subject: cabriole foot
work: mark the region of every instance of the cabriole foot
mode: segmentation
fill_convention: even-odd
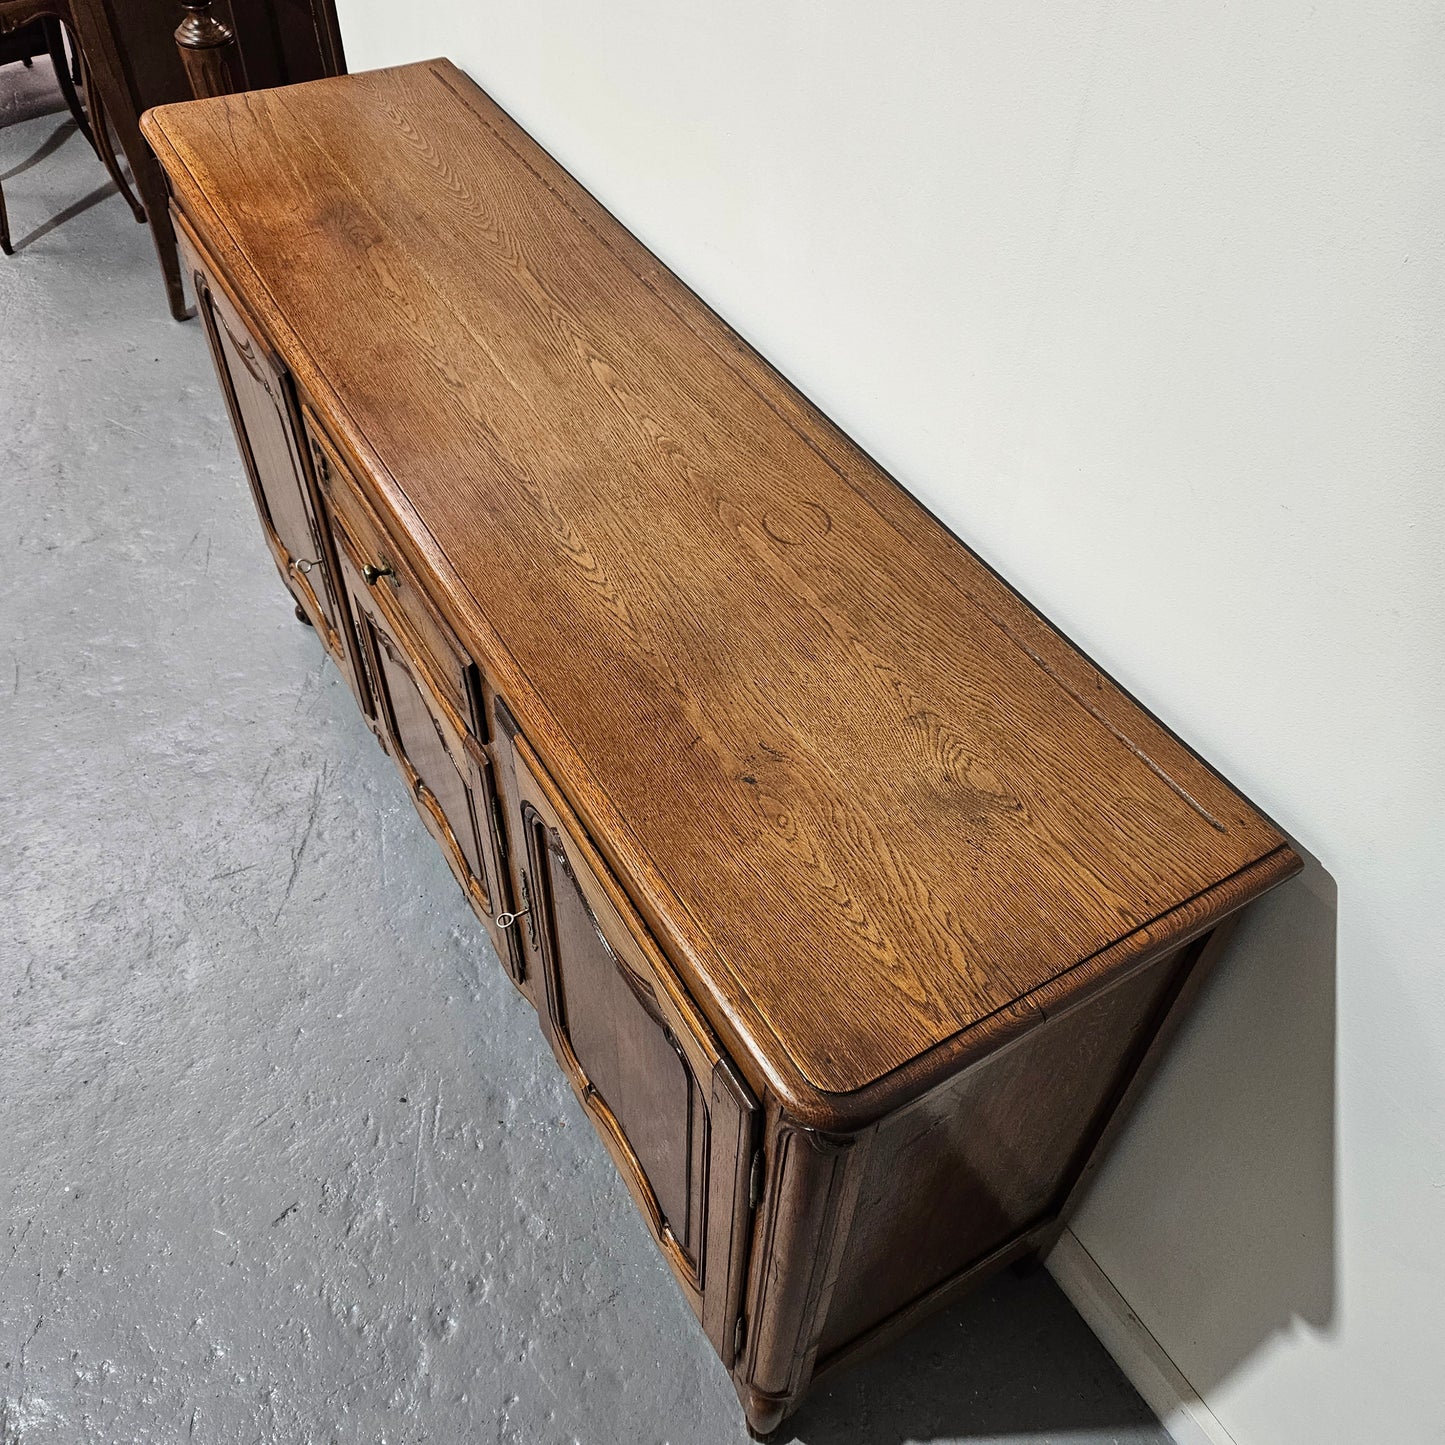
[[[745,1398],[745,1416],[749,1436],[753,1441],[768,1442],[776,1439],[786,1410],[786,1401],[748,1389]]]

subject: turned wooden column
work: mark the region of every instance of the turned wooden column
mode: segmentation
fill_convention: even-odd
[[[181,0],[187,13],[175,32],[175,41],[194,95],[197,99],[230,94],[247,88],[244,65],[233,27],[214,12],[213,0]]]

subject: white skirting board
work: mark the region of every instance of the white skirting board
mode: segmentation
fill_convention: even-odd
[[[1142,1397],[1160,1419],[1177,1445],[1237,1445],[1233,1439],[1129,1306],[1072,1231],[1065,1229],[1045,1262],[1049,1272]]]

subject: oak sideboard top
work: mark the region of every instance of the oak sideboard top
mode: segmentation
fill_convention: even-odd
[[[448,61],[434,62],[155,110],[145,123],[181,207],[282,350],[311,404],[354,457],[431,581],[455,628],[486,670],[714,1025],[789,1100],[822,1102],[924,1077],[932,1059],[1028,1019],[1234,907],[1299,867],[1280,832],[1081,655],[737,337]]]

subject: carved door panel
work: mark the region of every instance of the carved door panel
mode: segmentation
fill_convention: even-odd
[[[490,763],[449,701],[442,696],[416,651],[402,640],[402,629],[387,616],[372,587],[385,581],[374,565],[355,555],[355,544],[340,524],[335,529],[338,564],[357,629],[362,657],[369,677],[380,736],[411,789],[418,811],[436,838],[477,913],[490,925],[505,895],[495,824],[497,810]]]
[[[585,833],[523,739],[509,730],[501,708],[499,747],[511,750],[502,770],[516,780],[516,796],[508,802],[522,911],[511,926],[523,932],[526,954],[542,977],[533,985],[545,1034],[650,1226],[655,1239],[725,1363],[731,1366],[740,1337],[741,1284],[752,1203],[756,1103]]]
[[[251,331],[223,286],[201,261],[183,223],[177,226],[178,239],[190,271],[200,314],[268,545],[287,585],[354,687],[339,620],[338,603],[327,578],[326,553],[301,456],[297,415],[288,377],[270,351]]]

